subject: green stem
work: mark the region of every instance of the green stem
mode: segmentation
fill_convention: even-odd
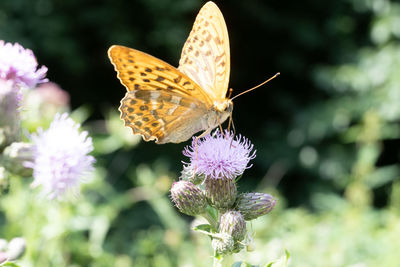
[[[213,267],[222,267],[222,260],[224,259],[219,259],[215,257],[214,258]]]
[[[218,223],[214,218],[213,216],[212,216],[207,212],[203,213],[202,215],[209,223],[214,233],[215,232],[216,232],[218,228]]]
[[[232,256],[230,255],[224,255],[226,256],[222,256],[219,258],[214,256],[214,258],[213,267],[231,267],[233,263],[232,260]]]

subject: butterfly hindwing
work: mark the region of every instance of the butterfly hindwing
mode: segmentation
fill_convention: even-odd
[[[201,119],[208,111],[206,106],[201,101],[178,94],[170,92],[153,90],[134,90],[127,92],[125,96],[121,101],[120,112],[121,110],[121,118],[125,121],[125,125],[130,127],[135,134],[141,134],[145,141],[154,140],[160,144],[169,142],[178,143],[186,140],[191,137],[194,133],[201,130]]]

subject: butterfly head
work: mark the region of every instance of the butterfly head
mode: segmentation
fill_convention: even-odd
[[[221,101],[214,101],[214,106],[215,110],[221,113],[222,114],[230,114],[232,112],[233,108],[233,102],[229,99],[225,99]]]
[[[219,125],[224,122],[227,118],[231,116],[233,108],[233,102],[229,99],[219,100],[214,101],[214,103],[215,117],[211,120],[214,122],[209,123],[209,126],[215,127],[215,126]]]

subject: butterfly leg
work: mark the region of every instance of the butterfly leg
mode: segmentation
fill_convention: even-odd
[[[228,128],[230,132],[230,125],[232,125],[233,134],[232,137],[230,147],[232,147],[232,144],[236,131],[233,120],[232,115],[232,113],[230,113],[229,120],[229,128]]]
[[[226,139],[226,136],[224,131],[223,130],[219,117],[217,115],[217,119],[219,127],[220,130],[225,139]]]

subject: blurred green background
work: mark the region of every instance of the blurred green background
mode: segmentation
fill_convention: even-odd
[[[261,82],[279,71],[281,76],[268,84],[235,100],[234,119],[237,131],[251,140],[257,150],[257,157],[241,179],[239,190],[267,192],[279,197],[278,205],[272,213],[251,223],[249,230],[254,233],[255,251],[238,253],[236,259],[262,265],[283,255],[285,247],[291,254],[290,266],[399,266],[400,202],[399,164],[400,128],[400,2],[381,0],[232,1],[215,1],[224,15],[230,37],[232,64],[230,85],[237,94]],[[125,90],[119,82],[107,57],[107,48],[113,44],[125,45],[144,51],[176,66],[184,43],[190,31],[196,15],[205,1],[191,0],[96,0],[1,0],[0,5],[0,39],[18,43],[33,50],[40,64],[49,67],[48,78],[70,93],[74,117],[80,119],[95,140],[96,177],[84,186],[81,196],[70,203],[51,203],[36,198],[36,193],[27,189],[31,180],[12,179],[9,193],[1,197],[0,235],[8,239],[17,236],[24,236],[28,242],[26,254],[20,261],[23,266],[210,266],[212,261],[208,238],[189,231],[193,219],[179,214],[170,201],[168,191],[173,180],[178,179],[184,158],[181,152],[186,144],[157,145],[143,142],[130,134],[118,117],[117,109]],[[37,125],[29,125],[33,131]]]

